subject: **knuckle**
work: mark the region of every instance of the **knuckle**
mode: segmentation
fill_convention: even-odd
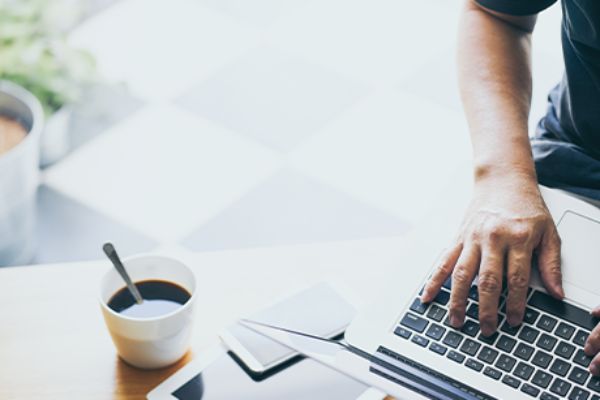
[[[466,267],[462,265],[458,265],[454,270],[452,275],[452,279],[454,283],[459,285],[470,284],[470,275]]]
[[[500,291],[501,285],[501,280],[494,274],[488,273],[484,273],[479,276],[479,280],[478,284],[480,292],[485,293],[495,293]]]
[[[521,225],[517,225],[512,228],[510,234],[512,242],[516,244],[526,244],[530,239],[532,235],[532,230],[529,226]]]
[[[510,290],[515,290],[520,292],[527,289],[529,285],[529,279],[527,275],[521,271],[515,271],[509,275],[508,280],[508,285]]]
[[[486,235],[488,240],[492,243],[496,243],[501,242],[501,241],[505,235],[505,231],[503,227],[501,225],[497,224],[493,224],[487,228]]]

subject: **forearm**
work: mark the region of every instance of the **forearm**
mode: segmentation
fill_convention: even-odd
[[[472,3],[468,3],[462,17],[459,36],[458,66],[461,95],[469,126],[474,154],[476,180],[482,180],[490,176],[517,174],[535,182],[535,170],[528,137],[528,119],[531,97],[531,77],[530,58],[531,36],[527,29],[515,26],[488,13]]]

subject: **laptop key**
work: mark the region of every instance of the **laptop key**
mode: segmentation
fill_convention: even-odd
[[[598,393],[600,393],[600,377],[592,376],[592,378],[590,380],[587,385],[587,388],[592,390]]]
[[[589,365],[592,359],[592,357],[587,356],[583,350],[582,349],[578,349],[575,353],[574,357],[573,358],[573,362],[577,364],[587,368]]]
[[[434,320],[438,322],[442,321],[442,320],[446,314],[447,311],[439,306],[435,304],[432,304],[427,314],[427,317]]]
[[[426,347],[429,343],[429,340],[423,337],[418,335],[414,335],[411,340],[414,343],[422,347]]]
[[[587,371],[583,369],[575,366],[569,375],[568,379],[571,381],[580,385],[583,385],[587,380],[590,375],[591,374]]]
[[[496,348],[497,348],[508,353],[510,353],[513,349],[516,343],[516,340],[508,336],[503,334],[504,335],[501,335],[496,344]]]
[[[539,312],[528,307],[525,310],[524,316],[523,318],[523,322],[533,325],[537,319],[540,314]]]
[[[524,343],[519,343],[514,353],[515,356],[524,360],[527,361],[531,358],[532,354],[533,354],[534,348]]]
[[[461,332],[462,332],[468,335],[468,336],[475,337],[479,331],[479,324],[473,320],[467,319],[464,324],[461,330]]]
[[[497,331],[492,334],[493,335],[487,336],[483,336],[481,333],[478,337],[478,340],[490,345],[493,345],[499,335],[499,334]]]
[[[531,362],[535,365],[544,369],[548,367],[548,366],[551,362],[553,358],[551,355],[543,351],[539,350],[535,353],[535,354]]]
[[[466,357],[464,355],[457,352],[453,350],[452,350],[448,353],[447,358],[460,364],[464,361]]]
[[[576,344],[583,347],[585,344],[589,336],[589,332],[583,331],[584,330],[579,330],[575,336],[572,341]]]
[[[497,357],[499,353],[499,352],[487,346],[484,346],[477,357],[479,360],[484,361],[484,362],[489,364],[493,364]]]
[[[484,365],[482,363],[475,360],[471,358],[470,358],[466,361],[465,365],[469,368],[479,372],[480,371],[482,370]]]
[[[421,333],[424,331],[429,322],[425,319],[411,313],[406,313],[402,319],[400,323],[402,325],[418,332]]]
[[[460,344],[463,338],[463,336],[457,332],[449,331],[446,335],[443,341],[444,344],[452,348],[457,348]]]
[[[443,284],[443,288],[448,289],[446,290],[451,290],[452,286],[451,276],[446,279],[446,280]]]
[[[471,302],[471,303],[467,308],[465,312],[465,314],[469,317],[475,319],[473,320],[478,320],[479,318],[479,307],[477,303]]]
[[[547,388],[553,378],[551,374],[545,372],[540,370],[537,370],[533,377],[531,381],[534,385],[538,386],[544,389]]]
[[[557,324],[557,320],[554,318],[546,315],[542,315],[538,321],[536,325],[536,327],[537,327],[548,332],[551,332]]]
[[[555,335],[567,340],[571,339],[575,331],[574,327],[563,322],[561,322],[558,326],[555,331]]]
[[[558,317],[567,322],[571,323],[587,330],[592,330],[598,322],[598,319],[594,318],[589,312],[573,305],[556,299],[545,293],[538,291],[534,291],[528,302],[529,305]]]
[[[398,336],[403,337],[401,338],[407,339],[410,337],[411,333],[411,332],[406,329],[402,327],[398,326],[394,331],[394,333]]]
[[[563,377],[566,376],[571,366],[571,364],[561,359],[557,358],[558,359],[555,359],[550,369],[550,371],[558,375]]]
[[[572,345],[563,341],[561,341],[556,348],[557,349],[553,352],[557,355],[564,358],[569,359],[573,354],[575,350],[575,346]]]
[[[440,290],[437,295],[434,299],[433,301],[436,303],[443,305],[446,305],[448,302],[450,298],[450,294],[449,292],[444,290]]]
[[[559,400],[559,398],[549,393],[545,392],[540,396],[540,399],[543,400]]]
[[[446,329],[439,325],[432,323],[429,327],[426,332],[426,336],[427,336],[435,340],[440,340],[443,336],[446,330]]]
[[[517,333],[520,327],[520,326],[513,327],[508,324],[508,322],[504,322],[501,327],[501,331],[506,333],[512,336],[515,336]]]
[[[570,400],[588,400],[590,393],[584,389],[576,387],[574,387],[570,394],[568,398]]]
[[[552,384],[550,388],[550,391],[560,396],[566,396],[570,389],[572,385],[569,383],[559,378],[556,378]]]
[[[540,332],[536,329],[529,326],[523,326],[518,336],[521,340],[525,341],[528,343],[533,343],[536,339]]]
[[[520,380],[509,375],[505,375],[503,379],[502,380],[503,383],[513,388],[518,388],[521,383],[521,381]]]
[[[470,339],[466,339],[460,349],[460,351],[468,355],[473,356],[476,354],[479,349],[481,345],[477,342],[474,341]]]
[[[506,372],[511,372],[516,363],[516,359],[507,355],[503,354],[501,354],[496,363],[495,366],[500,369]]]
[[[415,298],[412,303],[410,307],[410,310],[419,314],[424,314],[428,307],[428,304],[422,303],[419,298]]]
[[[492,378],[496,380],[498,380],[501,378],[502,374],[501,372],[489,366],[485,368],[483,373],[487,376]]]
[[[469,292],[468,297],[476,302],[479,302],[479,298],[478,287],[477,285],[472,285],[469,290]]]
[[[432,342],[429,348],[431,351],[440,355],[445,355],[447,348],[435,342]]]
[[[524,383],[521,388],[521,391],[533,397],[537,397],[540,392],[541,391],[537,388],[533,386],[526,383]]]
[[[557,339],[545,333],[541,335],[536,344],[536,346],[541,348],[547,351],[552,351],[554,347],[558,341]]]
[[[522,379],[528,381],[531,376],[533,373],[535,369],[530,365],[523,362],[519,362],[519,363],[513,372],[513,374]]]

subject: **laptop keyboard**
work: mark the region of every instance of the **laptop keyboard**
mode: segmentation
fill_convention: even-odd
[[[447,306],[450,298],[451,283],[449,279],[432,303],[424,304],[416,297],[394,331],[396,335],[465,367],[475,371],[535,398],[546,400],[565,399],[574,400],[600,400],[600,378],[592,376],[587,369],[591,360],[583,351],[583,347],[590,333],[598,321],[585,310],[557,300],[542,292],[530,289],[523,323],[517,327],[512,327],[505,321],[505,289],[499,303],[498,324],[499,330],[487,338],[481,335],[478,320],[478,294],[476,284],[471,287],[466,312],[465,323],[461,329],[452,328],[449,323]]]

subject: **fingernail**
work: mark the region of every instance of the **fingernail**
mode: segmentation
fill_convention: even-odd
[[[453,327],[457,328],[460,327],[460,319],[455,314],[451,314],[450,319],[450,323]]]
[[[591,364],[590,367],[590,372],[594,375],[598,375],[599,371],[597,366],[595,364]]]
[[[519,325],[521,323],[520,316],[516,314],[510,314],[507,318],[507,322],[508,322],[510,326],[515,327]]]

